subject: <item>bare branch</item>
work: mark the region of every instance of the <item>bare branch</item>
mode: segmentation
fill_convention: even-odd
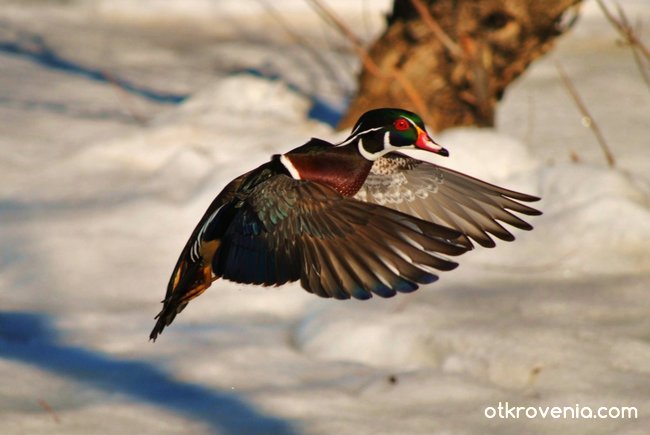
[[[558,62],[556,61],[556,67],[564,85],[571,96],[582,115],[583,124],[591,130],[599,143],[602,151],[610,168],[615,168],[615,159],[598,125],[589,112],[586,106],[569,77]]]
[[[489,75],[483,62],[485,47],[479,42],[472,39],[468,36],[464,36],[461,40],[461,45],[454,41],[442,28],[422,0],[410,0],[411,4],[416,10],[425,24],[436,38],[440,41],[442,45],[456,61],[461,62],[465,61],[469,66],[473,76],[470,80],[473,91],[472,93],[464,93],[459,96],[470,104],[476,107],[479,118],[479,124],[484,125],[492,124],[494,109],[489,97]]]
[[[607,8],[601,0],[596,0],[599,6],[608,20],[621,35],[625,39],[626,43],[634,47],[637,47],[642,53],[644,57],[650,60],[650,51],[636,34],[633,28],[629,24],[629,22],[621,7],[617,4],[617,9],[620,17],[619,19],[615,18],[611,12]]]
[[[332,10],[327,7],[319,0],[307,0],[308,2],[324,21],[330,24],[350,42],[358,56],[368,72],[385,80],[393,80],[397,81],[407,97],[422,117],[426,123],[430,123],[433,118],[429,110],[410,80],[401,71],[396,68],[390,68],[387,72],[383,72],[376,62],[372,59],[361,40],[356,35]]]
[[[382,72],[375,62],[370,57],[363,43],[349,27],[330,9],[318,0],[307,0],[308,2],[323,20],[335,28],[351,45],[366,68],[374,75],[383,76]]]
[[[632,51],[635,62],[640,73],[642,78],[648,87],[650,88],[650,69],[644,64],[640,54],[638,50],[633,49]]]
[[[464,36],[461,40],[463,52],[472,77],[467,80],[470,82],[472,89],[471,97],[473,101],[471,102],[477,110],[477,121],[479,125],[488,126],[492,126],[494,118],[494,109],[495,105],[491,97],[490,90],[490,77],[485,61],[486,58],[485,53],[489,49],[480,41],[475,40],[468,36]]]
[[[450,54],[456,58],[461,58],[463,53],[458,44],[449,37],[431,14],[429,10],[421,0],[410,0],[413,6],[417,11],[423,21],[431,31],[440,41]]]
[[[298,43],[313,60],[325,71],[331,82],[345,91],[340,83],[338,75],[330,63],[320,50],[315,47],[313,43],[305,38],[298,32],[293,29],[290,23],[285,20],[280,12],[275,8],[269,0],[258,0],[257,1],[279,25],[292,40]]]
[[[623,9],[617,4],[618,19],[612,13],[604,4],[601,0],[597,0],[598,5],[609,22],[622,37],[626,45],[630,46],[635,62],[642,77],[647,86],[650,87],[650,69],[647,64],[643,61],[650,62],[650,50],[641,40],[631,25]]]

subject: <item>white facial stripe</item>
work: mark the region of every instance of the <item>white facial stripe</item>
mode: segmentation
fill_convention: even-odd
[[[357,130],[361,127],[361,123],[359,123],[351,132],[350,134],[351,136],[354,135]]]
[[[293,164],[287,156],[283,154],[280,158],[280,161],[290,174],[294,180],[300,180],[301,178],[299,173]]]
[[[409,118],[410,117],[404,116],[402,117],[407,120],[413,127],[417,129],[419,128],[414,121]]]
[[[342,142],[335,145],[336,146],[343,146],[348,144],[354,141],[361,136],[367,133],[383,129],[385,127],[377,127],[375,128],[371,128],[357,133],[350,136],[349,138]]]
[[[413,148],[413,146],[394,146],[390,141],[390,132],[387,131],[384,136],[384,150],[379,154],[382,155],[395,150],[410,148]]]
[[[395,150],[409,148],[408,146],[397,147],[392,145],[390,141],[390,132],[386,131],[384,135],[383,142],[383,149],[378,152],[373,154],[364,148],[362,138],[359,139],[358,146],[359,151],[362,156],[368,160],[373,161],[379,158],[387,153]]]

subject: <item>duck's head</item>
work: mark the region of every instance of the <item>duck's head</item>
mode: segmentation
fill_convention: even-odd
[[[388,108],[369,110],[361,116],[355,125],[349,137],[340,144],[342,145],[356,142],[360,153],[364,158],[373,161],[389,152],[407,149],[421,149],[447,157],[450,153],[443,147],[434,142],[426,131],[423,121],[417,114],[402,109]]]

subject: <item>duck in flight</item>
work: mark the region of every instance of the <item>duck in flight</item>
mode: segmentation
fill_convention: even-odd
[[[526,231],[533,227],[515,214],[540,215],[539,211],[522,203],[537,201],[537,197],[496,186],[450,169],[410,157],[400,152],[407,149],[420,149],[446,157],[449,152],[432,140],[419,116],[406,110],[385,108],[372,110],[361,116],[348,138],[337,144],[314,138],[305,144],[286,153],[272,156],[270,161],[234,179],[215,198],[195,228],[181,253],[170,278],[162,308],[150,336],[153,341],[190,302],[220,278],[240,283],[275,286],[299,280],[304,289],[319,296],[340,299],[367,299],[373,296],[392,297],[398,292],[411,292],[438,279],[437,271],[453,270],[458,264],[450,259],[472,249],[476,243],[484,247],[495,247],[494,238],[510,241],[515,239],[504,223]]]

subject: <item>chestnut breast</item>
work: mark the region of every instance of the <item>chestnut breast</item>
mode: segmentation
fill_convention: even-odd
[[[372,166],[372,162],[364,158],[349,147],[332,148],[325,152],[311,153],[289,153],[285,155],[291,162],[299,174],[301,179],[317,182],[330,186],[344,196],[354,196],[365,181]]]

